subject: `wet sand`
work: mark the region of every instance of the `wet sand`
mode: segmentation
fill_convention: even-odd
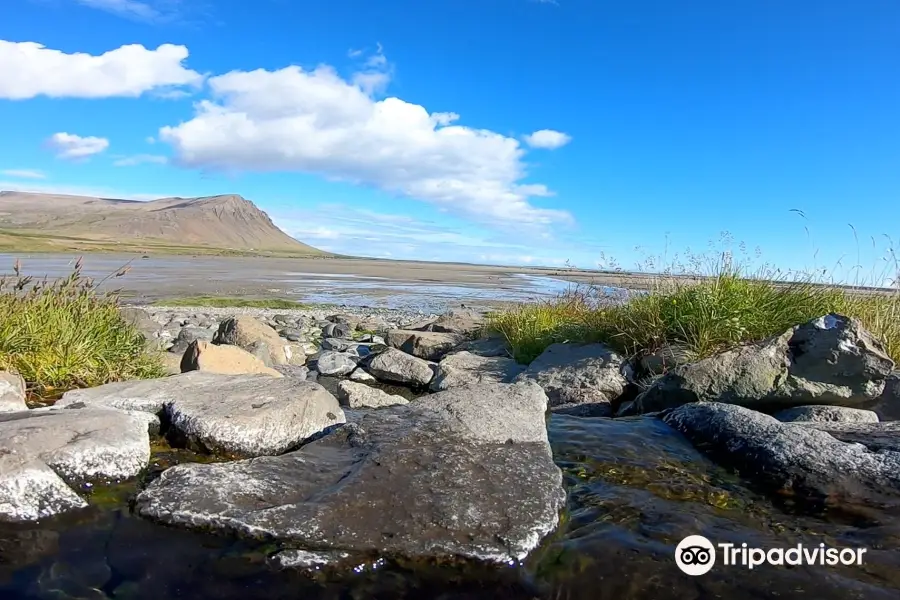
[[[417,304],[448,305],[498,306],[510,303],[540,300],[555,296],[579,284],[640,288],[652,280],[645,276],[633,277],[586,271],[360,259],[293,259],[248,257],[160,256],[89,254],[83,258],[85,275],[101,280],[128,264],[131,270],[124,276],[107,281],[102,285],[121,289],[125,297],[139,303],[190,296],[236,296],[250,298],[281,298],[313,303],[404,308]],[[25,275],[54,278],[69,275],[78,256],[65,254],[0,254],[0,273],[9,274],[17,257]]]

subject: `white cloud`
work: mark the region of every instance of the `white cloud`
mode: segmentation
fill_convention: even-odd
[[[50,137],[47,142],[48,146],[54,150],[58,158],[79,160],[77,159],[85,159],[91,156],[105,151],[109,146],[109,141],[105,138],[91,136],[85,137],[65,132],[59,132]]]
[[[123,46],[100,55],[81,53],[68,54],[58,50],[50,49],[36,42],[11,42],[0,39],[0,98],[15,100],[27,99],[42,95],[56,98],[67,97],[90,98],[117,97],[136,97],[146,92],[162,88],[169,90],[179,86],[200,86],[204,76],[182,65],[188,56],[187,47],[166,43],[153,50],[137,44]]]
[[[146,143],[151,145],[156,143],[156,140],[154,136],[148,136],[145,140]]]
[[[21,179],[46,179],[46,174],[39,170],[27,169],[8,169],[0,171],[0,175],[3,175],[9,177]]]
[[[361,79],[359,74],[346,80],[326,65],[311,71],[293,65],[279,70],[235,71],[208,79],[213,98],[197,103],[194,118],[178,125],[161,128],[159,139],[171,143],[182,165],[236,171],[291,171],[313,173],[378,188],[430,203],[442,210],[484,222],[516,226],[524,224],[544,225],[572,220],[568,212],[535,206],[530,198],[553,195],[543,184],[526,183],[525,151],[517,140],[492,131],[453,124],[460,116],[449,112],[429,113],[425,107],[393,97],[377,100],[372,95],[371,80]]]
[[[113,162],[114,166],[122,167],[129,166],[134,166],[142,164],[165,164],[169,161],[167,157],[159,155],[140,154],[138,155],[128,156],[119,158]]]
[[[569,143],[572,138],[567,134],[553,130],[546,129],[533,132],[535,133],[524,136],[524,141],[530,146],[534,148],[549,149],[557,149]]]

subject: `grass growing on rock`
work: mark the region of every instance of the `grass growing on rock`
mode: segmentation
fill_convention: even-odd
[[[631,295],[619,302],[598,300],[598,291],[589,287],[572,290],[551,301],[523,305],[491,315],[488,327],[505,337],[515,358],[522,363],[529,363],[551,344],[561,342],[603,342],[627,356],[637,356],[653,352],[664,346],[677,346],[696,360],[744,342],[760,340],[783,332],[793,326],[832,312],[858,318],[871,333],[881,340],[890,356],[900,363],[900,290],[870,291],[835,285],[809,275],[783,275],[773,270],[750,273],[732,263],[728,253],[706,273],[694,272],[691,277],[662,276],[654,289],[644,294]]]
[[[70,389],[100,385],[113,381],[164,376],[164,371],[158,358],[146,353],[144,336],[121,318],[118,309],[118,294],[114,292],[100,292],[92,279],[82,276],[80,259],[70,276],[53,281],[37,280],[21,274],[20,265],[16,263],[13,275],[0,278],[0,369],[18,371],[25,380],[30,393],[43,398],[55,397]],[[120,277],[128,271],[126,267],[110,277]]]
[[[160,300],[153,303],[157,306],[180,307],[237,308],[248,308],[271,309],[294,310],[308,308],[307,304],[281,299],[255,299],[211,296],[195,296],[165,300]]]

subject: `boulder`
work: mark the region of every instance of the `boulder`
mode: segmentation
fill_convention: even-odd
[[[34,521],[88,505],[71,487],[86,482],[132,478],[148,465],[150,453],[147,421],[122,411],[86,408],[61,410],[38,410],[0,415],[0,521]]]
[[[628,382],[625,376],[627,364],[618,354],[604,344],[552,344],[540,355],[517,377],[517,381],[535,381],[543,388],[549,398],[551,410],[563,412],[574,411],[581,415],[608,416],[612,414],[612,402],[622,395]]]
[[[538,385],[484,384],[442,392],[402,406],[356,413],[356,420],[286,455],[226,463],[178,465],[167,470],[136,497],[135,510],[141,516],[168,524],[266,538],[323,556],[345,553],[369,557],[451,558],[462,557],[502,563],[522,559],[556,527],[565,499],[560,471],[553,461],[545,425],[546,397]]]
[[[190,344],[181,361],[181,372],[198,371],[231,375],[250,374],[264,374],[276,377],[283,377],[282,373],[266,366],[264,362],[255,356],[237,346],[221,345],[216,345],[203,341],[195,341]]]
[[[28,409],[26,402],[26,385],[24,379],[17,373],[0,370],[0,413],[8,412],[23,411]]]
[[[430,361],[437,361],[465,339],[457,333],[435,332],[425,332],[409,330],[392,330],[387,332],[385,337],[388,346],[405,352],[419,358]]]
[[[335,338],[327,338],[322,340],[321,347],[324,350],[329,350],[339,352],[343,352],[348,350],[356,345],[353,341]]]
[[[251,343],[245,350],[258,359],[267,367],[273,367],[271,359],[271,352],[267,343],[262,341]]]
[[[188,444],[202,451],[219,452],[248,457],[279,454],[290,450],[309,438],[332,426],[345,422],[345,416],[336,399],[319,384],[295,378],[273,378],[267,375],[216,375],[201,373],[209,378],[194,380],[190,388],[185,387],[178,396],[166,403],[166,410],[171,424]]]
[[[248,350],[256,343],[263,342],[269,347],[271,361],[272,365],[285,364],[289,362],[284,350],[286,343],[273,328],[251,317],[245,316],[235,316],[221,322],[218,329],[213,338],[213,343],[232,345]]]
[[[640,360],[640,369],[643,374],[651,376],[656,375],[661,375],[675,367],[693,362],[696,358],[693,352],[688,347],[672,344],[662,346],[652,353],[642,356]]]
[[[340,339],[347,338],[351,338],[353,329],[350,325],[343,323],[329,323],[324,325],[321,330],[323,337],[330,338],[336,338]]]
[[[181,373],[181,362],[183,357],[169,352],[159,352],[160,360],[167,375],[176,375]]]
[[[882,395],[871,409],[878,414],[880,421],[900,421],[900,371],[894,371],[887,379],[885,383],[885,387]]]
[[[367,371],[378,379],[387,382],[398,383],[418,387],[426,387],[434,377],[434,364],[392,348],[389,348],[369,358],[364,365]]]
[[[58,408],[80,403],[90,407],[101,407],[144,412],[155,414],[161,414],[166,403],[174,399],[191,386],[193,381],[204,381],[203,376],[211,375],[199,372],[192,372],[158,379],[138,380],[111,383],[95,387],[68,391],[53,405]]]
[[[877,423],[879,419],[877,414],[873,411],[836,406],[801,406],[783,410],[772,415],[778,420],[784,422],[796,422],[800,421],[819,422],[871,423]]]
[[[457,334],[470,337],[475,335],[484,327],[485,321],[485,317],[479,312],[469,309],[453,309],[424,325],[422,330],[427,331]]]
[[[618,414],[625,415],[656,411],[698,401],[721,402],[751,407],[768,412],[784,408],[807,405],[833,405],[863,408],[873,405],[881,395],[894,364],[880,343],[864,330],[858,320],[838,315],[829,314],[758,343],[744,345],[691,364],[676,367],[659,379],[631,403],[622,406]]]
[[[900,453],[892,451],[873,452],[861,444],[845,443],[816,428],[824,424],[817,423],[806,426],[781,422],[770,416],[735,404],[696,402],[665,411],[661,417],[666,423],[686,436],[697,448],[722,465],[736,469],[741,475],[778,494],[789,494],[793,499],[823,505],[838,506],[845,502],[862,501],[900,508]]]
[[[446,356],[438,365],[434,379],[430,382],[430,389],[435,392],[442,391],[456,387],[477,383],[509,383],[524,370],[524,366],[517,363],[512,358],[498,357],[483,357],[464,351]]]
[[[318,357],[316,369],[320,374],[328,376],[341,376],[348,375],[357,368],[358,357],[343,353],[331,351],[325,351]]]
[[[381,390],[365,384],[351,381],[342,381],[338,384],[337,397],[341,404],[353,409],[366,408],[382,408],[387,406],[402,405],[409,403],[406,399],[398,395],[389,394]]]

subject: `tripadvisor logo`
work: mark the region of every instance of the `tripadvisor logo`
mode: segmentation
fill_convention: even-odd
[[[775,547],[767,549],[751,547],[746,544],[720,543],[715,545],[705,537],[697,535],[685,537],[677,546],[675,552],[675,561],[681,571],[692,576],[702,575],[710,571],[716,563],[717,550],[723,566],[739,566],[751,569],[766,564],[777,566],[791,565],[789,566],[806,565],[813,566],[862,565],[866,548],[840,548],[826,547],[824,543],[814,546],[805,546],[801,544],[788,548]]]

